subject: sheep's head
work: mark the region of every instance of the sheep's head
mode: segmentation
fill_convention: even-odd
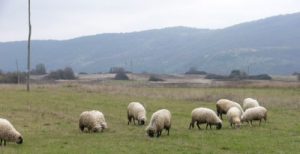
[[[222,123],[217,123],[216,128],[217,129],[221,129],[222,127]]]
[[[144,118],[142,118],[137,122],[141,125],[145,125],[146,119]]]
[[[155,134],[155,130],[153,129],[147,129],[147,133],[149,137],[154,137]]]
[[[103,130],[102,126],[100,125],[95,126],[93,129],[92,127],[92,132],[102,132]]]
[[[102,129],[107,129],[107,123],[106,122],[102,122],[101,125]]]
[[[22,144],[23,143],[23,139],[22,136],[19,136],[17,139],[16,143],[18,144]]]

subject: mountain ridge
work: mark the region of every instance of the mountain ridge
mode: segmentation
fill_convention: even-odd
[[[201,70],[221,74],[226,74],[233,69],[250,70],[251,74],[267,73],[272,74],[290,74],[300,69],[299,59],[300,55],[300,30],[296,29],[300,26],[300,13],[276,16],[250,22],[239,24],[222,29],[202,29],[179,26],[135,32],[117,33],[107,33],[88,36],[84,36],[66,40],[32,40],[32,66],[39,63],[43,63],[51,70],[68,66],[72,67],[76,72],[104,72],[108,71],[110,67],[119,66],[135,72],[174,73],[182,73],[186,71],[191,67],[196,67]],[[10,71],[15,70],[15,64],[16,58],[19,62],[22,70],[25,70],[26,58],[26,41],[18,41],[16,42],[0,42],[0,52],[4,55],[0,57],[0,69]]]

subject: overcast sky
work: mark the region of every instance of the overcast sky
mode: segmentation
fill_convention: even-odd
[[[300,0],[146,0],[54,0],[31,0],[32,6],[32,22],[33,30],[32,39],[67,39],[85,35],[90,35],[102,33],[119,32],[127,32],[174,26],[186,26],[198,28],[208,28],[213,29],[222,28],[243,22],[250,21],[276,15],[300,12]],[[26,40],[28,36],[27,7],[27,0],[0,0],[0,42],[19,40]]]

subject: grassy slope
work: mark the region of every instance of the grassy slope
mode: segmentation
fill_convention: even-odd
[[[113,86],[102,89],[88,88],[77,85],[48,86],[35,86],[30,94],[19,87],[0,87],[0,116],[9,119],[14,125],[24,136],[24,145],[17,145],[14,143],[10,143],[4,148],[0,147],[0,153],[95,153],[99,152],[112,153],[151,153],[155,152],[176,153],[238,153],[242,152],[253,153],[296,153],[300,151],[300,122],[299,124],[300,89],[252,88],[253,89],[235,88],[226,89],[224,88],[163,88],[129,87],[125,86],[116,90]],[[248,96],[256,96],[265,102],[262,103],[269,108],[269,121],[260,127],[256,126],[253,127],[245,126],[238,130],[231,129],[225,120],[222,130],[188,130],[190,119],[190,113],[192,109],[201,106],[207,107],[215,109],[215,99],[226,96],[238,101]],[[150,119],[151,114],[158,109],[163,108],[169,109],[172,113],[172,127],[170,132],[170,136],[166,136],[164,131],[162,138],[148,138],[145,134],[145,126],[139,126],[127,125],[126,112],[126,107],[130,101],[137,101],[144,102],[148,113],[147,117]],[[89,109],[98,109],[104,113],[109,127],[104,133],[90,134],[81,133],[78,128],[78,117],[81,112]]]

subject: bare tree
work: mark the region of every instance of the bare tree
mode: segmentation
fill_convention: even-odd
[[[30,48],[31,46],[30,47],[31,39],[31,27],[32,29],[31,24],[31,19],[30,21],[31,17],[30,19],[31,14],[30,9],[30,0],[28,0],[28,16],[29,28],[28,43],[28,48],[27,63],[27,90],[29,93],[30,89]]]

